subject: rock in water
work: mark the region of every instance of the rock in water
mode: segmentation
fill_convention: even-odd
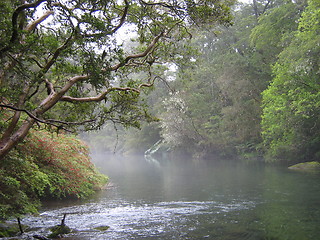
[[[33,238],[43,240],[49,240],[49,239],[43,236],[39,235],[33,235]]]
[[[71,232],[71,230],[68,226],[64,225],[59,225],[55,226],[50,229],[53,232],[47,237],[50,238],[56,238],[62,236],[63,234],[67,234]]]
[[[311,162],[309,162],[299,163],[292,166],[288,167],[288,169],[293,170],[310,171],[320,171],[320,163],[315,161]]]

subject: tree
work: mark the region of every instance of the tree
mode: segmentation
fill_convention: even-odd
[[[212,24],[231,24],[230,7],[232,0],[212,1],[173,1],[169,0],[161,1],[126,0],[120,1],[93,0],[61,1],[38,0],[30,1],[12,1],[6,0],[1,2],[0,62],[1,66],[0,77],[0,107],[1,119],[0,158],[2,158],[23,139],[35,124],[43,124],[63,130],[78,129],[80,124],[84,130],[99,128],[108,120],[127,125],[137,126],[140,119],[151,119],[139,97],[145,87],[151,87],[157,78],[154,72],[161,63],[168,61],[169,57],[175,54],[174,45],[180,40],[190,37],[188,29],[191,25]],[[125,28],[134,29],[139,45],[134,51],[128,51],[117,39],[118,33]],[[131,78],[133,72],[142,72],[141,79]]]
[[[298,27],[291,42],[279,55],[279,59],[273,68],[275,77],[269,87],[263,93],[263,117],[262,122],[264,143],[267,148],[268,160],[285,160],[289,159],[308,160],[319,160],[320,152],[320,140],[319,136],[320,114],[320,90],[319,85],[320,81],[319,70],[320,38],[319,29],[320,9],[319,1],[314,0],[310,0],[300,19]]]
[[[196,60],[194,65],[180,69],[176,82],[177,87],[180,91],[166,101],[167,111],[163,116],[163,137],[173,145],[183,145],[193,152],[199,151],[207,153],[221,153],[225,155],[235,154],[237,150],[244,151],[253,151],[256,144],[261,142],[260,132],[261,98],[260,94],[266,87],[271,78],[270,62],[262,63],[263,53],[259,53],[250,43],[250,33],[258,24],[254,7],[248,4],[236,6],[234,13],[236,23],[231,27],[226,28],[220,27],[214,28],[209,32],[200,32],[193,41],[201,53],[197,56],[192,57]],[[259,3],[259,16],[275,4],[271,1],[255,1],[255,5]],[[176,98],[183,103],[183,108],[178,106]]]

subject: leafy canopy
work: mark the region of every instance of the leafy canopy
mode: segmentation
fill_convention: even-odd
[[[151,87],[155,81],[161,78],[161,64],[171,61],[178,55],[176,45],[179,41],[190,37],[190,28],[195,25],[209,25],[222,24],[227,25],[231,24],[230,6],[234,0],[176,1],[168,0],[160,1],[126,0],[119,1],[101,0],[37,0],[20,2],[6,0],[1,3],[2,14],[0,37],[0,107],[1,114],[9,113],[7,124],[0,125],[4,133],[0,139],[0,156],[4,156],[17,142],[23,139],[36,121],[62,129],[79,129],[80,124],[86,130],[99,128],[108,120],[128,126],[139,126],[139,120],[153,120],[146,110],[146,106],[141,100],[141,94],[146,87]],[[125,33],[134,32],[134,42],[120,42],[118,33]]]

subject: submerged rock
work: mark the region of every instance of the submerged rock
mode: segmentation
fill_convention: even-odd
[[[49,240],[49,238],[44,237],[46,236],[38,235],[33,235],[33,238],[43,240]]]
[[[53,232],[47,237],[50,238],[56,238],[60,237],[64,234],[67,234],[71,232],[71,230],[68,226],[64,225],[57,225],[50,229]]]
[[[309,162],[299,163],[292,166],[288,167],[288,169],[293,170],[310,171],[320,171],[320,163],[315,161],[311,161],[313,162]]]
[[[105,231],[109,229],[111,227],[107,226],[100,226],[93,229],[100,231]]]
[[[68,214],[65,213],[62,220],[60,225],[57,225],[51,228],[50,229],[52,233],[47,237],[50,238],[58,238],[62,236],[63,234],[67,234],[71,232],[71,229],[66,225],[65,224],[66,215]]]

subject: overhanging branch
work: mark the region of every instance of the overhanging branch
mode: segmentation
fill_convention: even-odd
[[[29,3],[23,4],[16,8],[16,9],[13,13],[11,23],[12,21],[12,32],[10,40],[8,45],[0,49],[0,55],[7,51],[11,49],[12,45],[18,38],[18,20],[19,14],[25,10],[25,9],[34,8],[38,7],[41,3],[46,1],[48,0],[38,0],[33,3]]]
[[[73,37],[73,36],[74,31],[61,46],[56,49],[52,57],[51,58],[46,64],[43,68],[43,71],[41,72],[47,72],[56,61],[62,51],[66,49],[72,41]]]
[[[71,102],[99,102],[105,99],[107,95],[111,92],[116,91],[133,91],[139,93],[140,91],[139,89],[127,87],[122,88],[120,87],[111,87],[113,88],[109,88],[100,94],[96,96],[92,97],[89,97],[77,98],[69,96],[65,96],[61,97],[60,101]]]
[[[73,132],[68,129],[63,126],[76,125],[83,125],[87,123],[94,122],[96,121],[96,119],[92,119],[80,122],[70,122],[52,119],[41,119],[37,117],[29,111],[24,109],[17,108],[10,105],[8,105],[0,104],[1,109],[2,108],[5,108],[12,109],[12,110],[26,113],[29,117],[35,120],[36,122],[41,123],[48,125],[50,125],[56,127],[57,129],[61,129],[69,132]],[[59,124],[61,125],[58,125]]]
[[[112,29],[111,33],[115,33],[124,23],[127,15],[128,14],[129,4],[128,0],[124,0],[125,4],[124,12],[123,13],[119,23],[114,29]]]
[[[89,97],[77,98],[69,96],[63,96],[75,83],[80,81],[89,79],[91,75],[84,75],[82,76],[76,76],[70,79],[63,89],[57,94],[61,95],[59,101],[72,102],[98,102],[104,100],[106,97],[106,95],[113,91],[133,91],[139,93],[140,93],[140,89],[143,87],[149,87],[153,86],[155,78],[152,82],[144,83],[138,86],[138,88],[124,87],[115,87],[109,88],[103,92],[98,95],[93,97]],[[130,55],[125,58],[125,60],[120,63],[115,65],[108,69],[101,69],[104,71],[115,71],[119,69],[121,67],[127,64],[130,60],[140,58],[142,58],[148,55],[154,48],[158,42],[160,38],[164,36],[164,32],[161,32],[160,34],[156,36],[144,52],[133,55]]]
[[[61,101],[69,102],[73,103],[86,102],[99,102],[105,99],[108,94],[115,91],[120,91],[129,92],[129,91],[133,92],[140,93],[140,89],[144,87],[151,87],[153,86],[156,79],[161,77],[156,76],[153,80],[146,83],[140,84],[137,88],[125,87],[113,87],[109,88],[103,92],[96,96],[91,97],[87,97],[77,98],[69,96],[62,96],[60,100]]]
[[[148,55],[152,50],[158,42],[160,38],[164,36],[164,32],[161,32],[160,34],[156,36],[144,52],[132,55],[127,56],[123,61],[118,64],[115,65],[106,70],[116,71],[117,70],[121,67],[126,65],[130,60],[144,57]]]
[[[42,22],[48,17],[54,13],[53,11],[48,11],[46,12],[40,17],[36,20],[30,23],[26,26],[25,30],[29,32],[33,31],[37,26],[39,24]]]

